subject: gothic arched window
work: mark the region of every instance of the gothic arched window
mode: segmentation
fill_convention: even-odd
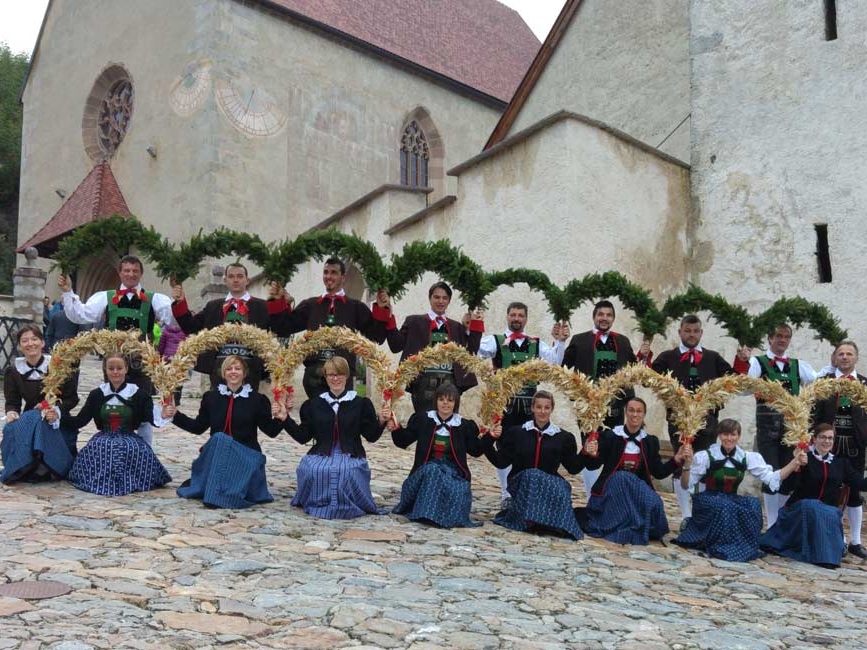
[[[400,162],[401,184],[416,187],[428,187],[428,168],[430,157],[430,152],[427,140],[424,133],[417,122],[413,120],[406,127],[401,137],[400,156]]]

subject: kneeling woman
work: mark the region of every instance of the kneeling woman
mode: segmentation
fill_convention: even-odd
[[[862,491],[867,490],[867,479],[854,469],[847,458],[830,453],[834,443],[834,428],[829,424],[821,424],[816,427],[812,445],[808,449],[806,465],[798,472],[791,474],[783,484],[784,489],[793,489],[787,504],[781,509],[776,523],[758,539],[761,549],[800,561],[831,568],[840,566],[845,549],[843,538],[842,513],[839,506],[844,488]]]
[[[76,449],[77,430],[71,429],[60,430],[59,411],[55,408],[42,408],[43,379],[48,372],[51,357],[43,354],[44,342],[41,330],[34,324],[25,324],[15,334],[18,346],[24,356],[14,359],[5,376],[4,387],[6,423],[1,444],[3,468],[0,478],[2,482],[55,480],[66,477],[72,465]],[[61,388],[61,409],[68,411],[78,403],[77,386],[79,373],[75,373]]]
[[[383,410],[394,444],[404,449],[416,443],[414,463],[409,476],[403,483],[400,501],[392,512],[405,515],[411,520],[429,522],[444,528],[478,526],[482,523],[470,521],[472,497],[470,487],[471,475],[467,463],[467,454],[478,457],[491,447],[491,438],[486,436],[480,440],[478,426],[472,420],[464,419],[454,411],[459,392],[453,384],[443,384],[436,389],[434,397],[435,410],[413,413],[405,427],[397,426],[387,405]]]
[[[764,555],[759,549],[759,537],[762,526],[761,504],[756,497],[737,495],[737,489],[747,472],[759,479],[773,491],[779,490],[781,481],[791,474],[806,458],[802,450],[786,465],[776,472],[758,453],[744,451],[738,445],[741,435],[741,423],[732,419],[723,419],[718,426],[719,442],[691,457],[691,450],[686,450],[681,483],[682,487],[691,490],[700,482],[704,484],[705,490],[693,496],[693,515],[674,542],[681,546],[703,550],[709,557],[730,561],[750,561]]]
[[[345,389],[350,372],[348,362],[343,357],[335,356],[325,362],[323,369],[329,390],[304,402],[300,411],[300,425],[288,416],[285,425],[288,433],[301,444],[314,440],[313,446],[297,467],[297,491],[291,505],[303,508],[307,514],[324,519],[349,519],[368,514],[379,514],[370,489],[370,471],[361,437],[372,443],[380,439],[385,423],[385,418],[378,416],[371,401]]]
[[[192,464],[192,476],[176,490],[180,497],[201,499],[208,506],[227,508],[245,508],[257,503],[272,502],[273,498],[268,489],[265,472],[266,457],[261,451],[257,436],[257,429],[274,438],[280,433],[287,415],[283,404],[272,404],[266,396],[253,390],[250,384],[245,383],[249,367],[244,359],[230,354],[221,364],[220,372],[224,382],[204,394],[197,417],[193,419],[180,412],[172,405],[163,406],[163,417],[170,418],[181,429],[199,435],[210,429],[210,437]]]
[[[103,365],[108,381],[89,393],[87,400],[77,416],[66,412],[61,419],[61,427],[78,429],[93,420],[99,430],[77,455],[68,478],[78,489],[106,496],[120,496],[134,492],[151,490],[169,482],[171,477],[159,461],[151,448],[137,432],[141,428],[153,426],[156,408],[150,396],[133,384],[126,383],[127,361],[121,354],[108,354]]]
[[[511,503],[495,516],[494,523],[518,531],[539,530],[568,535],[576,539],[583,539],[583,534],[575,517],[571,499],[571,486],[558,472],[561,465],[571,474],[578,474],[584,467],[584,459],[579,455],[575,436],[552,423],[550,418],[554,407],[554,396],[548,391],[537,391],[533,397],[531,407],[533,419],[520,426],[508,427],[497,441],[495,450],[487,456],[497,468],[511,467],[508,477],[508,490],[511,495]],[[491,434],[497,438],[496,431]]]
[[[652,486],[652,478],[662,479],[670,476],[681,463],[684,451],[682,447],[671,461],[663,462],[660,456],[658,438],[647,433],[643,427],[647,408],[645,401],[634,396],[625,403],[625,424],[602,432],[598,440],[588,442],[584,451],[589,456],[586,463],[588,469],[603,469],[592,489],[586,510],[586,532],[591,536],[604,538],[615,543],[623,544],[646,545],[651,539],[660,540],[670,531],[662,501]]]

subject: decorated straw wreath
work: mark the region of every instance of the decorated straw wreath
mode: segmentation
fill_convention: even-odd
[[[494,372],[489,362],[475,355],[453,342],[447,342],[428,347],[417,353],[406,358],[393,373],[388,374],[383,383],[383,401],[392,402],[402,395],[404,389],[411,382],[426,368],[449,364],[459,364],[468,372],[475,374],[479,381],[486,384],[490,382]]]
[[[329,326],[313,331],[308,331],[277,352],[266,364],[271,376],[276,397],[284,390],[291,392],[291,378],[294,371],[306,358],[326,349],[341,348],[364,360],[367,366],[372,370],[378,381],[382,382],[391,374],[392,366],[389,356],[376,344],[350,328],[339,326]]]
[[[227,323],[213,328],[204,330],[187,338],[181,343],[171,361],[171,377],[167,379],[166,385],[157,387],[164,395],[169,394],[186,379],[187,372],[194,368],[198,355],[211,350],[215,350],[228,343],[236,343],[249,349],[267,364],[278,354],[280,343],[274,335],[260,328],[242,323]],[[158,381],[154,378],[155,386]],[[168,386],[171,381],[174,385]]]
[[[76,372],[79,361],[87,354],[95,353],[103,356],[107,354],[119,352],[125,355],[139,355],[148,360],[152,353],[159,355],[150,343],[140,340],[138,330],[128,331],[119,331],[100,329],[86,331],[73,338],[65,340],[57,344],[52,351],[49,371],[43,382],[43,392],[46,402],[54,404],[60,401],[61,386],[70,376]]]
[[[691,405],[692,401],[692,394],[669,373],[661,374],[642,364],[631,364],[621,369],[616,373],[603,379],[599,383],[600,387],[612,398],[621,393],[624,388],[638,385],[649,389],[662,401],[666,408],[672,411],[674,422],[679,432],[696,431],[701,428],[704,418],[703,413],[698,419],[698,426],[696,426],[696,418]],[[683,435],[684,440],[691,440],[692,436]]]
[[[527,383],[548,382],[574,402],[574,409],[583,428],[593,431],[600,425],[607,411],[611,396],[593,384],[591,380],[583,374],[570,371],[541,359],[533,359],[496,372],[488,382],[481,398],[480,420],[487,425],[492,425],[500,421],[510,399],[519,393]]]

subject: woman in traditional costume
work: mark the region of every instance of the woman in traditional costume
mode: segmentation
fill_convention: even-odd
[[[213,390],[207,391],[202,398],[198,414],[194,420],[170,405],[163,406],[163,416],[171,419],[179,428],[197,435],[210,431],[210,437],[192,464],[192,476],[178,488],[177,493],[184,498],[201,499],[205,505],[224,508],[245,508],[255,504],[271,502],[273,498],[268,489],[265,471],[266,457],[262,452],[256,435],[259,430],[272,438],[277,436],[283,428],[288,412],[282,403],[272,404],[266,396],[256,391],[247,382],[248,366],[244,358],[231,354],[222,361],[220,372],[223,381]]]
[[[580,473],[586,463],[579,453],[575,436],[550,422],[554,406],[554,396],[548,391],[537,391],[532,398],[531,411],[533,418],[524,424],[510,427],[502,432],[488,458],[498,468],[511,467],[508,477],[508,491],[511,496],[510,504],[496,515],[493,523],[518,531],[545,531],[580,539],[584,538],[572,506],[570,483],[557,472],[561,466],[571,474]],[[491,434],[497,438],[496,431]]]
[[[800,451],[789,463],[778,470],[767,464],[759,453],[746,451],[738,446],[741,435],[741,423],[732,419],[724,419],[718,425],[719,441],[705,450],[692,455],[689,449],[685,452],[681,486],[691,491],[701,482],[705,490],[693,495],[693,515],[673,542],[684,547],[701,550],[710,557],[730,561],[750,561],[763,555],[759,548],[759,538],[762,526],[761,502],[756,497],[737,494],[737,490],[746,473],[750,473],[773,491],[779,491],[781,481],[795,471],[806,458]]]
[[[291,505],[303,508],[307,514],[323,519],[348,519],[379,512],[374,502],[370,487],[370,471],[362,441],[375,442],[381,437],[386,419],[377,414],[371,401],[346,388],[350,368],[345,358],[335,356],[325,362],[323,370],[329,390],[305,401],[300,410],[300,424],[288,417],[285,424],[286,430],[298,443],[305,444],[313,440],[313,446],[297,467],[297,491]]]
[[[867,479],[855,470],[847,458],[830,453],[835,441],[834,427],[829,424],[821,424],[816,427],[811,446],[807,450],[805,466],[799,471],[791,474],[783,483],[783,488],[792,490],[791,496],[779,513],[776,523],[759,538],[759,546],[764,550],[799,561],[811,563],[828,568],[840,567],[845,548],[843,533],[841,504],[846,502],[846,489],[867,491]]]
[[[662,501],[652,485],[652,478],[661,479],[668,477],[682,464],[683,447],[669,461],[663,461],[660,456],[658,438],[646,432],[644,423],[647,407],[645,401],[634,396],[625,403],[625,424],[602,432],[597,440],[589,440],[583,453],[587,455],[586,466],[591,470],[602,467],[602,472],[593,487],[587,505],[584,529],[587,534],[621,544],[647,545],[651,539],[660,541],[669,530]]]
[[[491,448],[491,437],[479,438],[479,429],[475,422],[464,418],[454,411],[460,392],[454,384],[442,384],[436,390],[434,396],[435,410],[413,413],[405,427],[398,425],[387,406],[383,410],[394,444],[403,450],[416,443],[414,463],[409,475],[402,485],[400,501],[392,512],[405,515],[411,520],[432,523],[443,528],[481,526],[480,522],[470,521],[471,499],[471,475],[467,462],[467,454],[478,457]]]
[[[15,358],[7,371],[4,382],[5,410],[5,424],[1,443],[3,470],[0,476],[2,482],[57,480],[68,476],[76,452],[77,429],[60,428],[60,408],[50,406],[43,399],[43,380],[49,369],[52,357],[43,353],[44,341],[42,331],[35,324],[25,324],[15,334],[16,341],[23,356]],[[62,409],[68,411],[78,404],[77,386],[79,377],[77,371],[61,388],[60,402]]]
[[[155,417],[162,421],[150,396],[136,385],[126,382],[128,368],[126,358],[117,352],[106,356],[103,364],[107,382],[90,392],[82,409],[74,416],[66,410],[61,419],[61,428],[80,428],[93,420],[99,430],[81,450],[76,457],[68,478],[78,489],[106,496],[119,496],[135,492],[151,490],[166,484],[172,479],[140,433],[154,425]]]

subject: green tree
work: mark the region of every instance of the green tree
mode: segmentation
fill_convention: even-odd
[[[17,222],[21,151],[21,138],[23,110],[18,98],[29,63],[28,55],[22,53],[14,54],[6,43],[0,43],[0,293],[12,293],[12,273],[15,262],[15,243],[17,239]]]
[[[18,98],[29,62],[28,55],[21,53],[14,55],[6,43],[0,43],[0,205],[7,205],[12,201],[17,200],[19,184],[22,121],[23,111]]]

